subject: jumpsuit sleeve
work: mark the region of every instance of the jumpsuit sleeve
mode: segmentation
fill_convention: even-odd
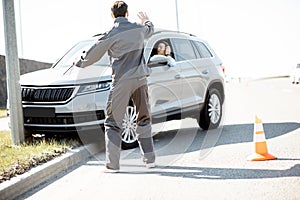
[[[103,55],[107,52],[110,47],[110,42],[109,38],[108,38],[104,36],[104,37],[100,39],[87,51],[85,56],[80,59],[75,65],[78,67],[82,67],[83,68],[85,67],[93,64],[102,58]]]
[[[147,21],[144,23],[145,27],[144,25],[145,29],[144,27],[145,33],[145,38],[147,38],[151,37],[154,31],[154,26],[152,22],[151,21]]]

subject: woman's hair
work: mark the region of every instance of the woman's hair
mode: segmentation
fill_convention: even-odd
[[[123,1],[116,1],[111,8],[111,10],[115,18],[120,17],[125,17],[128,7],[128,5]]]

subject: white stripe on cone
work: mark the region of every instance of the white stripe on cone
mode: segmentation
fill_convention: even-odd
[[[265,134],[255,134],[254,138],[254,142],[262,142],[266,141]]]
[[[254,128],[255,132],[264,131],[263,126],[263,124],[261,123],[255,123],[255,124]]]

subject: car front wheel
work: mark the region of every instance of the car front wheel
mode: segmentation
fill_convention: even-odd
[[[217,128],[219,126],[222,116],[222,101],[220,93],[217,89],[213,88],[208,91],[208,94],[205,101],[205,104],[200,114],[199,126],[203,129],[205,130]]]
[[[138,145],[136,134],[137,122],[137,115],[135,106],[131,105],[128,105],[126,109],[126,110],[122,125],[122,149],[131,149],[137,147]]]

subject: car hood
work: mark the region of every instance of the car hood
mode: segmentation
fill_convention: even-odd
[[[90,67],[83,68],[73,67],[68,70],[69,67],[57,69],[53,68],[46,69],[33,72],[21,75],[20,80],[21,85],[26,86],[45,86],[74,85],[103,81],[110,81],[112,72],[111,68],[107,66],[88,66]]]

